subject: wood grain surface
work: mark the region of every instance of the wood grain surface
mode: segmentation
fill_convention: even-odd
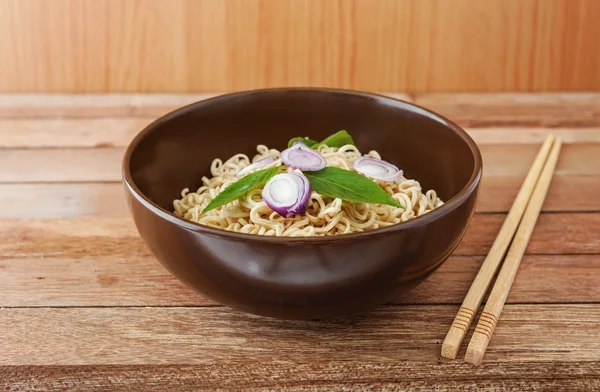
[[[552,125],[573,123],[575,127],[582,127],[600,117],[598,105],[600,101],[600,93],[507,93],[438,93],[416,94],[392,93],[381,90],[383,94],[402,100],[415,102],[448,117],[464,126],[474,125],[480,127],[487,124],[496,127],[500,125],[533,127],[537,125]],[[117,117],[155,117],[190,103],[217,96],[218,94],[88,94],[18,94],[0,94],[0,118],[5,119],[23,118],[40,119]]]
[[[426,367],[422,367],[422,362],[404,361],[379,363],[353,360],[345,358],[341,361],[297,363],[287,366],[279,364],[246,361],[224,361],[214,364],[187,365],[114,365],[50,366],[0,366],[0,373],[7,376],[0,384],[18,390],[41,388],[49,392],[102,390],[119,391],[175,390],[180,391],[218,390],[227,391],[263,391],[268,390],[303,391],[385,390],[416,391],[480,391],[484,390],[519,391],[527,392],[545,390],[591,391],[600,388],[600,364],[595,361],[487,361],[476,369],[459,361],[448,361],[433,363]]]
[[[3,207],[0,211],[0,218],[64,218],[93,216],[112,217],[128,217],[129,213],[124,197],[122,183],[93,183],[0,183],[0,201]],[[600,199],[588,196],[600,192],[600,175],[575,175],[573,176],[555,176],[544,207],[545,212],[600,212]],[[524,177],[503,176],[489,177],[485,175],[481,186],[481,196],[477,206],[477,212],[503,212],[508,210],[523,181]]]
[[[117,255],[124,257],[149,254],[138,234],[131,218],[82,218],[80,219],[62,219],[40,220],[30,219],[2,220],[0,224],[0,249],[1,259],[20,257],[37,258],[54,256],[67,257],[88,257],[92,255]],[[529,244],[527,254],[594,254],[600,252],[600,213],[546,213],[541,216],[535,232]],[[453,254],[459,255],[485,255],[504,219],[505,214],[475,214],[464,239]],[[561,241],[555,241],[556,236],[560,236]]]
[[[89,307],[198,306],[217,306],[215,302],[199,295],[178,281],[160,266],[151,255],[125,256],[100,255],[73,257],[48,255],[43,257],[20,257],[0,260],[0,280],[3,284],[3,295],[0,299],[0,307]],[[600,303],[600,289],[596,272],[600,269],[600,261],[597,255],[527,255],[524,259],[508,300],[511,304],[534,303]],[[391,300],[391,304],[445,304],[460,305],[483,260],[483,256],[452,256],[437,272],[408,294]]]
[[[0,95],[0,332],[0,390],[89,391],[306,390],[431,390],[588,391],[600,389],[600,257],[600,191],[599,94],[420,94],[403,97],[440,111],[467,128],[483,150],[485,169],[478,209],[463,241],[448,261],[413,291],[365,314],[319,322],[288,322],[255,317],[220,306],[183,285],[162,268],[139,238],[125,205],[119,169],[123,148],[141,127],[162,113],[204,97],[197,95],[43,95]],[[551,132],[559,133],[566,142],[550,191],[482,366],[476,369],[460,360],[450,361],[440,358],[441,342],[505,216],[543,137]]]
[[[168,2],[160,0],[3,0],[0,4],[0,50],[1,56],[0,92],[162,92],[227,91],[260,87],[300,85],[330,86],[385,91],[499,91],[600,90],[600,53],[597,40],[600,30],[596,21],[600,6],[597,0],[452,0],[336,0],[332,1],[312,0],[172,0]]]
[[[565,127],[587,127],[600,125],[600,98],[598,94],[592,93],[560,94],[517,94],[513,93],[495,94],[476,94],[472,93],[452,94],[441,94],[417,94],[414,98],[414,102],[431,110],[442,114],[466,127],[509,126],[546,127],[550,128]]]
[[[99,148],[28,148],[0,149],[0,167],[7,167],[11,170],[0,171],[0,183],[40,183],[63,182],[116,182],[121,180],[121,161],[125,151],[125,147],[101,147]],[[517,176],[524,177],[539,148],[536,144],[482,144],[480,148],[485,166],[485,176],[498,177]],[[600,176],[600,165],[596,164],[600,155],[600,143],[565,145],[556,170],[556,176]]]
[[[350,317],[326,321],[291,322],[247,315],[221,307],[175,308],[36,308],[4,309],[0,323],[3,333],[3,355],[0,365],[33,365],[196,364],[217,363],[221,357],[236,361],[270,361],[273,357],[282,362],[308,362],[316,358],[325,363],[349,358],[364,362],[414,361],[434,363],[439,361],[439,337],[444,335],[454,315],[457,306],[441,305],[380,307],[373,311]],[[600,348],[600,329],[595,328],[600,322],[600,304],[532,305],[507,305],[493,337],[494,347],[487,354],[488,360],[521,361],[533,360],[542,361],[566,360],[581,361],[597,361]],[[569,336],[568,345],[559,344],[565,334]]]
[[[20,119],[0,119],[0,148],[46,148],[69,147],[83,148],[88,147],[120,147],[127,146],[133,137],[153,121],[156,117],[107,117],[85,118],[66,118]],[[497,127],[475,128],[465,128],[470,136],[478,143],[482,145],[491,144],[540,144],[549,133],[559,136],[567,143],[600,143],[600,127],[575,128],[569,127],[549,128],[537,127],[531,128]]]

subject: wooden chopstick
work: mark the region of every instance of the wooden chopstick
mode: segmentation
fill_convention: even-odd
[[[524,253],[534,229],[536,222],[543,205],[555,168],[560,152],[561,140],[557,137],[552,149],[531,197],[502,267],[479,320],[467,349],[465,360],[475,365],[479,365],[482,361],[497,322],[499,318],[515,277]]]
[[[441,353],[443,357],[452,359],[456,358],[459,349],[472,323],[475,314],[479,308],[483,299],[516,231],[548,155],[554,139],[554,135],[549,135],[543,143],[509,212],[489,252],[471,286],[451,326],[443,343]]]

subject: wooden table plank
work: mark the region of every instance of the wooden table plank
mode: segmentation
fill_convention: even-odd
[[[66,118],[62,117],[50,118],[2,119],[0,112],[0,147],[7,148],[103,147],[126,147],[135,135],[158,117],[112,117],[90,118]],[[541,144],[546,136],[551,133],[561,137],[565,143],[600,143],[600,128],[596,127],[584,128],[544,128],[510,127],[487,127],[485,128],[466,128],[467,132],[471,135],[478,144]]]
[[[93,148],[89,149],[0,149],[0,182],[21,183],[41,182],[45,183],[52,182],[109,182],[121,181],[121,163],[124,152],[124,148]]]
[[[547,213],[540,215],[533,234],[527,247],[526,254],[552,254],[556,255],[569,254],[600,254],[600,213]],[[454,253],[456,255],[485,255],[489,250],[505,218],[505,214],[479,214],[474,217],[465,236]]]
[[[490,127],[488,128],[466,128],[467,133],[471,136],[478,145],[493,144],[537,144],[541,145],[549,134],[553,134],[561,138],[563,142],[567,144],[600,143],[600,128],[536,128],[514,127]]]
[[[418,94],[413,97],[414,102],[431,110],[437,112],[466,127],[514,126],[541,127],[596,127],[600,125],[600,93],[541,93],[537,94],[523,93],[430,93],[428,94]]]
[[[600,194],[600,176],[592,175],[562,175],[558,174],[554,176],[543,207],[543,212],[592,212],[600,210],[600,198],[591,197],[589,195]],[[524,180],[525,176],[503,176],[497,177],[484,175],[481,185],[479,199],[477,205],[477,212],[508,212]],[[0,200],[2,197],[2,188],[0,184]]]
[[[44,307],[103,306],[216,306],[216,303],[198,294],[171,275],[151,256],[143,256],[126,258],[106,256],[76,258],[17,258],[0,260],[0,307]],[[600,287],[597,283],[597,272],[600,268],[600,257],[593,255],[556,256],[532,255],[525,256],[507,303],[600,303]],[[413,290],[389,302],[395,304],[460,304],[463,299],[483,260],[483,256],[453,256],[424,282]]]
[[[78,259],[94,257],[132,258],[150,255],[130,219],[88,218],[74,219],[24,220],[0,220],[0,260],[19,258],[59,258]],[[541,215],[527,250],[527,254],[600,254],[600,213],[559,213]],[[471,256],[486,255],[505,217],[505,214],[476,214],[465,236],[453,255]]]
[[[34,385],[40,390],[51,392],[100,390],[121,391],[196,391],[200,390],[239,391],[257,391],[274,390],[297,391],[389,390],[442,391],[451,390],[470,391],[495,390],[524,392],[545,390],[590,391],[600,389],[600,362],[594,361],[513,362],[487,361],[477,368],[459,361],[429,363],[405,361],[399,362],[362,362],[347,358],[340,361],[299,363],[295,362],[286,367],[281,364],[232,361],[221,361],[215,364],[189,365],[106,365],[68,366],[0,366],[0,374],[5,375],[0,381],[0,387],[25,390]]]
[[[403,361],[436,363],[439,359],[440,344],[454,316],[456,305],[422,306],[390,306],[352,317],[320,322],[291,322],[252,316],[220,307],[196,308],[32,308],[0,309],[0,341],[3,354],[0,358],[0,365],[204,364],[217,363],[222,359],[263,362],[329,362],[351,358],[357,361]],[[600,361],[600,304],[570,305],[507,305],[497,325],[486,359],[490,361]]]
[[[13,220],[0,221],[0,279],[3,283],[0,293],[0,306],[96,306],[199,305],[212,303],[193,293],[169,275],[155,260],[139,237],[130,219],[91,218],[93,219]],[[600,214],[543,214],[527,251],[529,255],[571,253],[575,256],[532,256],[525,259],[509,300],[516,302],[600,302],[594,271],[599,267],[595,255],[600,253]],[[454,257],[435,274],[409,295],[395,301],[401,303],[460,303],[504,218],[503,214],[477,214]]]
[[[156,118],[139,117],[107,118],[106,117],[89,119],[56,118],[48,119],[0,119],[0,147],[9,148],[41,148],[72,147],[126,147],[133,138]]]
[[[16,183],[14,184],[0,184],[0,219],[59,218],[86,217],[95,216],[108,218],[117,217],[129,217],[130,215],[125,198],[123,183],[40,183],[26,184]]]
[[[110,181],[116,182],[121,180],[120,166],[124,148],[84,148],[66,149],[0,149],[0,167],[7,169],[0,171],[0,182],[24,183],[39,182],[87,182]],[[539,149],[538,145],[484,145],[480,147],[484,161],[485,176],[525,176]],[[595,176],[600,175],[600,143],[598,144],[571,144],[563,147],[556,171],[556,175],[578,175]]]
[[[122,183],[56,183],[0,184],[0,219],[37,218],[63,218],[96,216],[109,217],[130,217],[129,211],[125,201]],[[564,176],[558,175],[554,178],[543,208],[544,212],[600,212],[600,199],[589,195],[600,194],[600,175],[580,176]],[[525,177],[492,177],[484,176],[481,187],[481,191],[477,206],[477,212],[508,212]]]
[[[0,118],[16,119],[23,118],[52,118],[57,117],[78,118],[119,117],[142,116],[159,116],[182,106],[218,95],[219,94],[0,94]]]
[[[526,176],[539,150],[540,145],[481,145],[480,150],[483,157],[484,171],[486,176]],[[572,144],[562,146],[560,157],[555,171],[555,175],[600,175],[600,144]]]
[[[6,94],[0,94],[0,119],[53,118],[57,117],[72,118],[125,117],[137,116],[142,117],[156,117],[186,105],[216,96],[221,94],[214,93],[190,94],[70,94]],[[399,93],[382,93],[389,96],[406,101],[411,101],[410,95]]]
[[[117,258],[128,258],[151,255],[138,235],[132,220],[128,218],[80,218],[74,219],[24,220],[0,220],[0,260],[16,258],[76,258],[110,256]],[[600,213],[549,213],[541,215],[527,250],[526,254],[600,254]],[[476,214],[473,219],[467,233],[453,255],[486,255],[505,217],[505,214]]]
[[[600,93],[432,93],[418,94],[411,96],[399,93],[381,93],[407,101],[411,101],[449,117],[468,126],[510,125],[531,126],[583,126],[590,124],[598,125],[597,119],[600,111]],[[184,105],[214,96],[219,94],[0,94],[0,118],[46,118],[57,117],[80,118],[130,116],[158,116]]]

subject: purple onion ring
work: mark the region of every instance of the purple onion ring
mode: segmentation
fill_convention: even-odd
[[[388,182],[392,182],[402,178],[404,172],[394,165],[386,161],[368,156],[363,156],[354,160],[352,163],[353,168],[358,172],[372,178]]]
[[[266,184],[262,192],[262,197],[266,204],[274,211],[286,218],[290,218],[296,215],[304,215],[311,193],[311,186],[307,177],[300,172],[279,174],[271,178]]]
[[[301,141],[296,141],[291,147],[281,152],[281,159],[284,164],[290,167],[304,171],[317,171],[327,167],[327,162],[324,157],[306,145]]]

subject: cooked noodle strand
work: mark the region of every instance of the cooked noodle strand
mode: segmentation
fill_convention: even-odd
[[[236,154],[224,162],[220,159],[215,159],[210,166],[211,178],[203,177],[201,186],[195,193],[186,188],[181,193],[181,198],[173,201],[175,214],[188,220],[209,226],[236,232],[263,235],[298,237],[334,235],[365,231],[388,226],[412,219],[427,213],[442,205],[442,201],[434,190],[423,191],[417,180],[402,178],[394,182],[375,181],[399,203],[401,207],[376,204],[355,203],[325,196],[313,191],[308,202],[305,216],[285,218],[270,209],[261,197],[262,188],[252,189],[241,199],[202,214],[202,210],[225,188],[239,179],[234,175],[252,163],[271,156],[277,160],[262,168],[281,166],[280,151],[259,145],[255,156],[251,160],[246,154]],[[318,150],[331,166],[352,170],[352,162],[363,154],[353,145],[348,145],[338,148],[321,145]],[[370,151],[367,155],[376,158],[381,158],[378,152]]]

